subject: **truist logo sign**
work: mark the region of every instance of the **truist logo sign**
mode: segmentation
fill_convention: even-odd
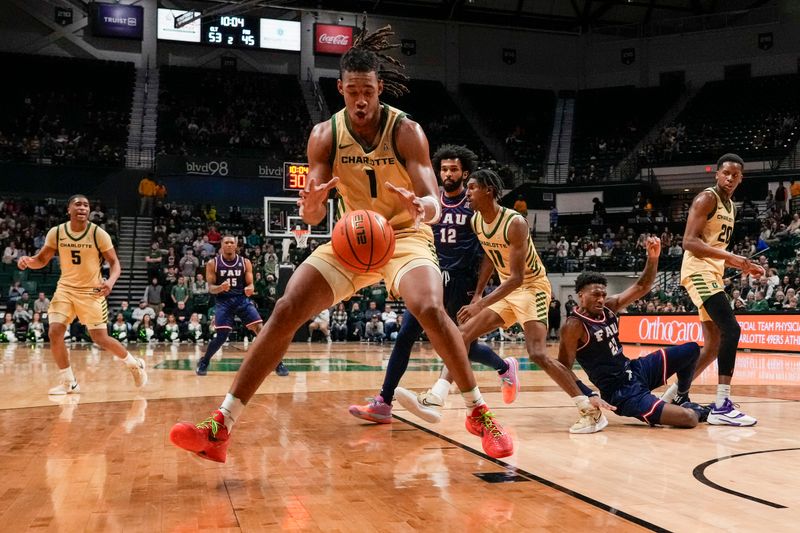
[[[315,24],[315,33],[314,52],[318,54],[325,54],[340,55],[346,52],[352,46],[353,36],[353,27],[349,26],[332,25],[324,24]]]

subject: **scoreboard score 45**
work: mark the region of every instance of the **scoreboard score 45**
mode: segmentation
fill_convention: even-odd
[[[283,171],[283,186],[284,190],[299,191],[305,189],[307,178],[309,171],[309,167],[308,163],[284,162]]]
[[[211,44],[221,46],[251,48],[259,48],[260,41],[259,36],[259,19],[254,17],[232,16],[215,16],[202,22],[202,43]]]

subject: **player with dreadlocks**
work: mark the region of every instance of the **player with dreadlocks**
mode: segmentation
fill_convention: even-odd
[[[539,366],[572,398],[580,413],[580,418],[570,429],[570,433],[591,433],[602,430],[607,424],[597,399],[591,400],[579,388],[570,371],[558,361],[547,356],[546,345],[548,310],[551,297],[551,286],[532,240],[526,220],[516,211],[501,206],[498,202],[503,185],[499,176],[491,170],[480,170],[471,174],[467,186],[467,197],[475,213],[472,219],[472,229],[485,252],[472,302],[459,310],[458,317],[463,338],[468,345],[482,335],[501,327],[508,327],[515,323],[522,325],[525,336],[526,349],[532,362]],[[415,396],[409,396],[398,389],[397,399],[403,407],[425,419],[434,419],[443,404],[451,373],[445,368],[439,381],[431,390]],[[502,281],[496,289],[482,298],[483,289],[495,270]]]
[[[345,210],[367,209],[378,212],[387,219],[395,231],[396,243],[393,258],[376,273],[356,274],[345,269],[336,258],[330,242],[318,247],[296,270],[268,321],[251,346],[227,396],[211,417],[197,424],[183,422],[173,426],[170,437],[174,444],[207,459],[224,462],[233,425],[265,378],[280,362],[296,330],[309,318],[367,286],[384,279],[392,293],[401,297],[428,334],[432,344],[450,370],[468,408],[467,429],[482,438],[483,450],[492,457],[504,457],[513,453],[513,442],[497,422],[483,400],[467,358],[467,351],[457,328],[444,309],[441,279],[430,226],[439,220],[441,211],[436,180],[430,159],[428,141],[420,126],[401,111],[379,101],[384,90],[398,96],[407,91],[401,64],[385,53],[395,46],[387,40],[393,34],[388,26],[369,35],[364,26],[352,48],[341,57],[338,89],[345,101],[345,108],[313,128],[308,143],[309,174],[306,189],[299,194],[300,215],[307,224],[316,225],[325,217],[328,194],[336,186]]]

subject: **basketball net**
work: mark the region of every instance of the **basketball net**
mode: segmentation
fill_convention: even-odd
[[[294,235],[297,247],[297,248],[302,249],[307,248],[307,243],[309,235],[309,230],[300,228],[297,228],[291,231]]]

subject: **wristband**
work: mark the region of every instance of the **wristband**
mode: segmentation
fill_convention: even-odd
[[[576,384],[583,394],[587,396],[588,397],[597,396],[598,394],[584,384],[583,384],[581,380],[576,380]]]

